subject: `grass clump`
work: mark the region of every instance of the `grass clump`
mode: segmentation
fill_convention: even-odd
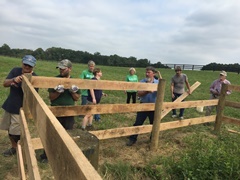
[[[184,138],[184,140],[187,145],[187,147],[181,151],[175,152],[168,157],[158,157],[153,159],[146,167],[146,174],[153,179],[240,179],[240,161],[239,157],[240,153],[240,140],[239,135],[232,135],[224,133],[216,137],[210,137],[203,134],[195,134]]]

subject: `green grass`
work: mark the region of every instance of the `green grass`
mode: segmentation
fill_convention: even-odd
[[[200,125],[195,125],[178,129],[165,131],[160,133],[161,147],[162,153],[158,156],[154,156],[141,167],[137,167],[128,161],[118,160],[111,162],[107,160],[102,163],[98,171],[104,179],[209,179],[239,179],[240,174],[239,169],[240,160],[239,143],[239,135],[226,133],[227,128],[234,129],[240,131],[239,127],[232,125],[224,125],[222,128],[222,134],[218,137],[211,134],[211,128]],[[186,100],[205,100],[209,99],[209,87],[213,80],[218,78],[220,72],[204,71],[183,71],[188,77],[191,85],[197,81],[202,83]],[[123,113],[121,114],[109,114],[101,115],[102,123],[95,123],[94,126],[96,130],[132,126],[135,120],[136,113]],[[17,179],[18,174],[17,169],[16,157],[5,158],[0,156],[1,165],[0,166],[0,177],[7,179]],[[129,68],[123,67],[118,67],[98,66],[102,69],[103,75],[102,80],[113,80],[124,81]],[[34,71],[40,76],[54,77],[60,72],[56,68],[57,62],[43,61],[38,61]],[[0,83],[2,84],[9,71],[14,67],[21,65],[21,60],[19,59],[0,56],[0,60],[1,64],[0,69]],[[108,104],[121,103],[125,104],[126,100],[126,96],[123,91],[105,91],[109,96],[102,98],[101,104]],[[170,78],[174,75],[174,71],[169,69],[157,69],[161,71],[163,78],[167,80],[164,101],[171,102],[170,89]],[[117,159],[120,150],[115,147],[108,144],[108,148],[103,148],[102,153],[103,158],[109,158]],[[0,148],[2,151],[9,147],[9,142],[6,131],[0,131]],[[81,64],[73,63],[73,68],[72,73],[73,77],[78,78],[81,72],[88,67],[86,64]],[[193,108],[185,109],[185,118],[191,118],[204,116],[204,112],[200,113]],[[225,108],[224,114],[231,117],[240,118],[239,110],[231,108]],[[9,92],[9,88],[5,88],[1,85],[0,90],[0,103],[3,104]],[[233,84],[237,85],[239,82],[239,74],[229,72],[227,78]],[[43,179],[51,179],[51,177],[47,172],[50,166],[40,164],[40,170],[43,175]],[[47,104],[49,104],[48,93],[46,89],[40,89],[39,94]],[[226,99],[239,102],[239,93],[234,92]],[[145,68],[136,68],[139,79],[144,78]],[[161,121],[165,122],[172,121],[171,112]],[[76,117],[76,128],[81,127],[81,121]],[[30,131],[34,133],[35,129],[33,123],[31,123]],[[125,142],[125,139],[120,138],[113,141]],[[136,150],[141,152],[141,147],[136,146]],[[4,112],[1,108],[0,115]],[[104,146],[108,143],[103,142]],[[147,120],[144,124],[148,124]]]

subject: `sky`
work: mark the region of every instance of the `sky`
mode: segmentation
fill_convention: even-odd
[[[0,14],[0,46],[6,44],[13,48],[25,48],[34,50],[41,47],[45,50],[52,47],[60,47],[66,49],[85,51],[92,53],[98,52],[102,55],[112,55],[116,54],[122,57],[135,57],[138,59],[148,59],[152,63],[160,62],[163,64],[187,64],[204,65],[215,62],[215,63],[228,64],[239,63],[240,47],[240,3],[236,0],[161,0],[63,0],[1,0],[0,5],[1,9]]]

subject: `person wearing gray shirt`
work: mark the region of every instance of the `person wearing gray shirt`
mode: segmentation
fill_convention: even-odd
[[[176,100],[179,97],[185,92],[185,83],[188,89],[188,93],[191,94],[190,88],[190,84],[189,84],[187,75],[182,73],[182,70],[180,66],[176,66],[175,69],[176,74],[172,77],[171,82],[171,92],[172,102]],[[185,118],[183,116],[184,112],[184,108],[182,108],[180,109],[179,118],[181,120]],[[172,112],[172,118],[178,117],[177,116],[176,109],[173,109]]]

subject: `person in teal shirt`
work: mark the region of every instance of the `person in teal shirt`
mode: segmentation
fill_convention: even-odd
[[[129,73],[126,77],[126,81],[129,82],[138,82],[138,76],[134,73],[136,73],[135,67],[134,69],[133,67],[129,69]],[[137,91],[135,90],[128,90],[124,92],[127,93],[127,104],[129,104],[132,97],[132,103],[136,103],[136,95]]]
[[[93,71],[95,67],[95,62],[91,60],[88,63],[88,69],[85,70],[81,73],[80,78],[83,79],[89,79],[89,80],[93,78],[94,77],[93,72]],[[89,89],[82,89],[81,92],[81,105],[85,105],[87,104],[88,90]],[[94,117],[95,121],[100,121],[100,116],[99,114],[95,114]],[[84,116],[78,116],[81,118]]]
[[[93,72],[93,71],[95,67],[95,62],[91,60],[88,63],[88,69],[85,70],[81,73],[80,78],[83,79],[89,79],[89,80],[93,78],[94,77]],[[87,103],[88,90],[86,89],[82,89],[81,92],[81,105],[86,105]]]

